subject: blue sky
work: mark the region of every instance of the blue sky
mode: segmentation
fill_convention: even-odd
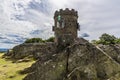
[[[81,26],[81,31],[79,32],[79,36],[82,36],[83,34],[87,34],[90,36],[85,39],[91,40],[94,39],[98,39],[101,34],[106,33],[114,35],[117,37],[120,37],[120,0],[0,0],[0,48],[10,48],[23,42],[28,38],[35,37],[40,37],[45,39],[49,37],[54,35],[53,31],[52,33],[53,18],[55,10],[57,10],[63,8],[63,9],[68,8],[72,9],[72,8],[77,10],[79,14],[79,18],[78,20]]]

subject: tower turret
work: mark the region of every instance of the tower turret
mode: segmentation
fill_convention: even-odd
[[[54,23],[53,30],[55,33],[55,42],[61,45],[65,45],[70,44],[77,38],[77,30],[79,30],[78,16],[78,12],[73,9],[69,10],[67,7],[65,10],[61,9],[60,10],[55,12],[54,17]]]

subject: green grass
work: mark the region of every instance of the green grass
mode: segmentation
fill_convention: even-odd
[[[21,80],[28,74],[21,75],[23,74],[19,74],[19,71],[24,70],[26,68],[31,66],[35,61],[32,60],[28,62],[14,63],[11,62],[13,61],[7,60],[3,58],[2,59],[2,55],[4,54],[0,53],[0,80]]]

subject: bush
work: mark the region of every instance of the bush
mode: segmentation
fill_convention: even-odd
[[[120,43],[120,38],[118,39],[115,40],[116,43]]]
[[[105,44],[115,44],[115,40],[117,39],[115,36],[104,33],[105,34],[101,34],[103,35],[98,39],[100,39],[100,43]]]
[[[100,40],[92,40],[91,42],[94,44],[100,44],[101,43]]]
[[[102,37],[99,37],[99,40],[92,40],[91,42],[94,44],[101,44],[106,45],[113,44],[120,43],[120,37],[119,39],[117,38],[113,35],[110,35],[105,33],[100,36]]]
[[[50,37],[50,38],[45,41],[47,42],[54,42],[55,38],[56,37]]]
[[[41,39],[43,38],[30,38],[32,39],[28,39],[24,42],[27,43],[44,43],[46,41]]]
[[[54,42],[55,37],[54,39],[54,37],[51,37],[46,40],[41,39],[43,38],[34,38],[28,39],[23,43],[41,43],[50,42]]]

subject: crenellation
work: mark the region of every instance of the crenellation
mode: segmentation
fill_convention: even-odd
[[[75,12],[75,9],[71,9],[72,12]]]
[[[60,10],[55,12],[54,18],[59,15],[66,15],[77,16],[78,18],[78,12],[73,9],[69,10],[67,7],[65,10],[61,9]]]

